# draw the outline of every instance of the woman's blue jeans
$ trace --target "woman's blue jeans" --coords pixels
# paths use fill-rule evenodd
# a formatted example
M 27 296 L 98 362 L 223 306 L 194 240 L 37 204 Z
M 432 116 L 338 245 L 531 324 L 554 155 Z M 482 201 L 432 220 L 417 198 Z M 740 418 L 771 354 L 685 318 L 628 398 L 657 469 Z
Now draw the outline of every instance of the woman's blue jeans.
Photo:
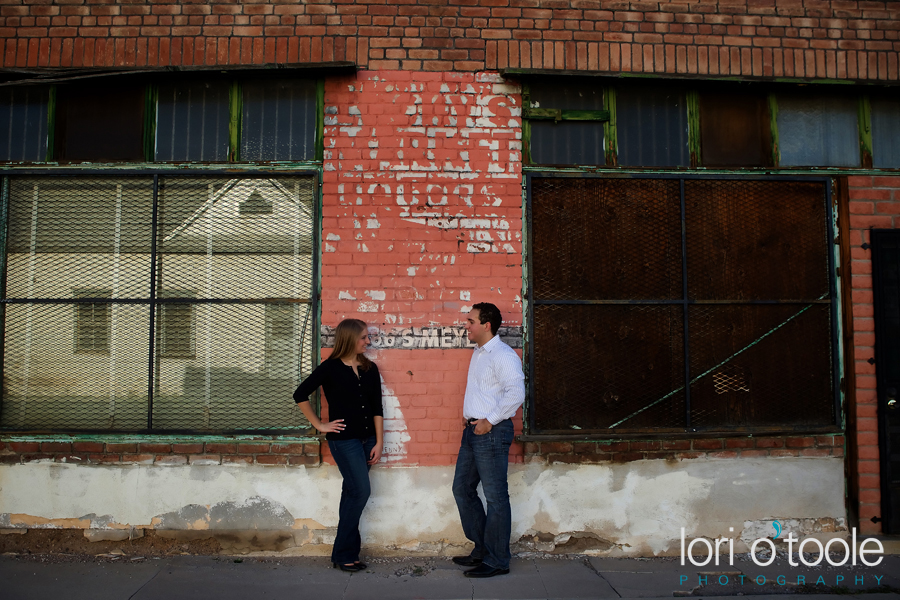
M 347 564 L 358 561 L 361 547 L 361 540 L 359 529 L 360 518 L 371 492 L 367 460 L 376 442 L 376 436 L 366 438 L 341 440 L 328 440 L 329 448 L 343 478 L 342 491 L 339 510 L 339 523 L 331 557 L 332 563 Z
M 475 435 L 473 425 L 466 426 L 462 438 L 454 476 L 453 489 L 464 533 L 475 545 L 470 556 L 482 559 L 488 566 L 508 570 L 510 561 L 511 512 L 507 482 L 509 453 L 514 434 L 514 428 L 511 420 L 505 420 L 494 426 L 491 431 L 483 435 Z M 476 491 L 480 481 L 487 504 L 487 512 Z

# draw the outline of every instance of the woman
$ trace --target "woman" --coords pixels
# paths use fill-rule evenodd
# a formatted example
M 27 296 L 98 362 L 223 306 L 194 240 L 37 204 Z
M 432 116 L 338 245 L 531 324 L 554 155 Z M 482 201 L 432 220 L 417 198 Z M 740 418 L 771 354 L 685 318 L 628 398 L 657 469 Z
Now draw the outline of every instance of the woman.
M 302 382 L 292 396 L 311 424 L 319 431 L 325 433 L 329 448 L 343 478 L 338 527 L 332 554 L 333 566 L 347 572 L 356 572 L 368 567 L 359 560 L 361 541 L 359 531 L 359 520 L 370 494 L 369 468 L 381 458 L 383 443 L 383 412 L 380 377 L 377 366 L 363 355 L 370 342 L 366 323 L 357 319 L 345 319 L 336 327 L 333 353 Z M 330 421 L 320 421 L 309 403 L 309 395 L 321 386 L 328 403 Z

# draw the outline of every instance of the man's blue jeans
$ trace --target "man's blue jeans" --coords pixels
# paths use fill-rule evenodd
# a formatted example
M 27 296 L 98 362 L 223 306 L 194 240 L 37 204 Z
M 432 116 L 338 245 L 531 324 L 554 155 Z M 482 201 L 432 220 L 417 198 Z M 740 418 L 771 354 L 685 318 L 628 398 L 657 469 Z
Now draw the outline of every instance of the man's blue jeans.
M 485 564 L 493 568 L 508 569 L 511 555 L 509 547 L 511 531 L 511 512 L 507 482 L 509 451 L 514 433 L 512 420 L 506 420 L 496 424 L 488 434 L 480 435 L 474 434 L 474 425 L 466 426 L 463 434 L 454 477 L 453 489 L 464 533 L 476 545 L 470 556 L 482 559 Z M 481 482 L 487 505 L 487 512 L 477 493 L 477 485 Z
M 372 436 L 364 439 L 328 440 L 329 448 L 343 478 L 342 491 L 339 510 L 339 523 L 331 557 L 332 563 L 349 564 L 359 560 L 361 541 L 359 530 L 359 521 L 371 491 L 368 473 L 369 469 L 367 462 L 369 455 L 376 442 L 376 437 Z

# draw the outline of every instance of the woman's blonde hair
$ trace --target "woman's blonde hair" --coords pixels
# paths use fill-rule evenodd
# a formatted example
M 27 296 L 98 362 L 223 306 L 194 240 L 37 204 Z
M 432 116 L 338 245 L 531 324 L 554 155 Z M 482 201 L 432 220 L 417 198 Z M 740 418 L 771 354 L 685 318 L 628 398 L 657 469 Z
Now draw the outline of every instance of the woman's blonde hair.
M 335 330 L 334 348 L 332 353 L 329 358 L 336 359 L 350 358 L 355 356 L 360 362 L 360 367 L 363 371 L 367 371 L 372 365 L 371 361 L 362 354 L 356 354 L 357 343 L 362 333 L 367 331 L 367 325 L 364 321 L 357 319 L 345 319 L 339 323 Z

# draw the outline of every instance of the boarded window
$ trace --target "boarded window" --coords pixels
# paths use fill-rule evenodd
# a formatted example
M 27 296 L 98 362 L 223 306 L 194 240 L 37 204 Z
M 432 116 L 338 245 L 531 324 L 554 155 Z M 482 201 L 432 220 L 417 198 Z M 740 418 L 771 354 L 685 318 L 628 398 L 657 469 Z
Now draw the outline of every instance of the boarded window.
M 531 315 L 532 405 L 530 426 L 532 433 L 625 434 L 655 432 L 816 430 L 833 428 L 836 421 L 829 251 L 829 203 L 823 182 L 682 180 L 660 179 L 555 178 L 533 176 L 531 182 Z
M 308 80 L 256 80 L 243 83 L 242 135 L 241 140 L 241 158 L 245 160 L 262 161 L 289 160 L 315 160 L 315 140 L 317 99 L 315 82 Z
M 633 85 L 617 88 L 616 99 L 618 154 L 618 164 L 622 166 L 674 167 L 691 165 L 688 144 L 688 124 L 686 98 L 684 91 L 670 85 L 659 84 L 653 86 Z
M 778 94 L 777 99 L 778 112 L 777 121 L 781 166 L 826 166 L 851 167 L 860 165 L 860 155 L 858 125 L 858 99 L 850 97 L 822 94 Z
M 167 303 L 158 305 L 158 332 L 159 356 L 166 358 L 194 358 L 194 332 L 193 305 L 186 303 Z M 171 292 L 166 296 L 193 296 L 193 293 L 177 292 Z
M 309 425 L 286 399 L 299 384 L 299 375 L 312 371 L 314 331 L 315 178 L 308 176 L 258 177 L 196 177 L 160 176 L 155 190 L 153 177 L 9 177 L 9 237 L 3 319 L 5 381 L 0 409 L 0 429 L 32 430 L 39 429 L 128 431 L 144 430 L 221 432 L 299 430 Z M 273 210 L 249 219 L 241 216 L 239 206 L 256 192 Z M 290 316 L 277 312 L 285 304 L 294 308 Z
M 900 101 L 893 97 L 880 96 L 872 99 L 871 104 L 871 117 L 873 165 L 876 168 L 900 168 Z
M 530 120 L 530 159 L 533 164 L 584 165 L 605 165 L 604 121 L 586 120 L 583 113 L 578 115 L 578 120 L 565 120 L 560 111 L 558 119 Z M 529 108 L 550 109 L 561 111 L 579 111 L 604 111 L 603 88 L 595 82 L 566 81 L 552 80 L 533 84 L 529 88 Z
M 229 139 L 229 97 L 230 83 L 220 81 L 175 83 L 160 86 L 158 96 L 156 134 L 156 161 L 224 161 L 228 159 Z
M 293 378 L 303 362 L 302 358 L 305 353 L 308 357 L 311 348 L 296 344 L 297 339 L 303 339 L 304 331 L 309 327 L 307 307 L 294 304 L 271 304 L 266 306 L 266 370 L 270 377 L 278 377 Z M 301 310 L 304 315 L 303 323 L 300 322 Z
M 93 81 L 89 84 L 76 84 L 62 85 L 57 88 L 55 138 L 56 158 L 63 161 L 145 161 L 143 142 L 145 95 L 145 86 L 132 84 Z
M 739 167 L 770 166 L 772 162 L 770 128 L 767 102 L 765 96 L 746 90 L 736 92 L 713 92 L 701 91 L 699 96 L 700 116 L 701 159 L 703 167 Z
M 47 88 L 24 86 L 0 88 L 0 161 L 46 161 L 48 131 L 48 103 L 49 93 Z
M 88 299 L 109 298 L 110 294 L 109 290 L 76 290 L 74 297 L 82 301 L 75 304 L 75 353 L 109 353 L 111 314 L 111 305 L 107 302 L 89 302 Z

